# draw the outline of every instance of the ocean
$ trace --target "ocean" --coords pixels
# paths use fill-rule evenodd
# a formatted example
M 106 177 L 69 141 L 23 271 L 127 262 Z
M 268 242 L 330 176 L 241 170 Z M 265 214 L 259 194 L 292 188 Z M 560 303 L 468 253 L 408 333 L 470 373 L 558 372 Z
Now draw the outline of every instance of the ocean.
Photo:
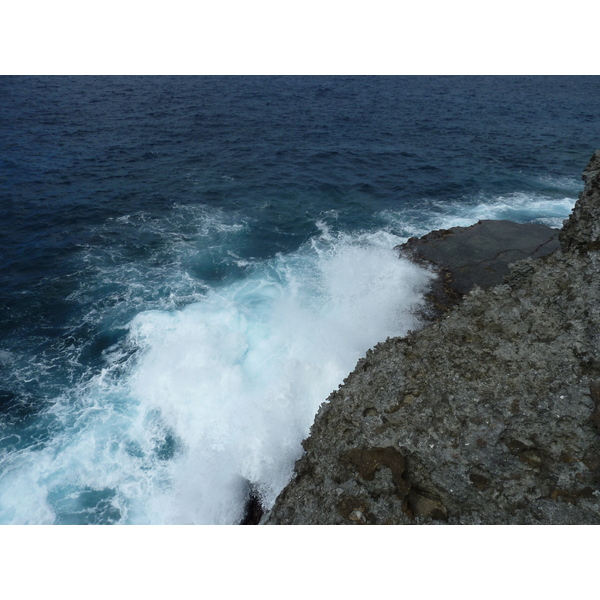
M 581 172 L 600 141 L 600 77 L 231 77 L 23 77 L 0 76 L 0 524 L 239 524 L 251 493 L 268 509 L 290 478 L 317 409 L 372 345 L 422 326 L 418 316 L 432 273 L 397 257 L 394 246 L 435 229 L 470 225 L 484 218 L 562 226 L 582 189 Z

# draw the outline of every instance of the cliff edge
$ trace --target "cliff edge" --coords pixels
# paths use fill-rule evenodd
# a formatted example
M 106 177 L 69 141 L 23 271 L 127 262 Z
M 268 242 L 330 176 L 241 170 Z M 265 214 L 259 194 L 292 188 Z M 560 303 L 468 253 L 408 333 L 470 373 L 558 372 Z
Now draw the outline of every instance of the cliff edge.
M 560 233 L 560 248 L 548 255 L 514 263 L 501 284 L 486 290 L 476 287 L 464 296 L 463 302 L 429 326 L 406 337 L 389 339 L 373 348 L 319 410 L 292 479 L 263 521 L 270 524 L 327 524 L 503 523 L 585 524 L 600 522 L 600 153 L 596 151 L 584 172 L 585 189 Z

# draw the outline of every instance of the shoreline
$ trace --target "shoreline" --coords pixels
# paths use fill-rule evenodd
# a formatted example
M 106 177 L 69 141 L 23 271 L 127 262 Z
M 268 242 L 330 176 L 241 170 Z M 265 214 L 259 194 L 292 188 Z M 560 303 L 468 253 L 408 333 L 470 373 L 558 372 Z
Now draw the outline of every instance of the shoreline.
M 403 338 L 389 339 L 373 347 L 319 410 L 292 479 L 262 522 L 269 524 L 413 524 L 418 523 L 487 524 L 581 524 L 600 523 L 600 351 L 600 187 L 600 151 L 595 153 L 584 172 L 585 188 L 559 235 L 560 249 L 515 262 L 500 284 L 470 288 L 459 305 L 440 312 L 433 323 Z

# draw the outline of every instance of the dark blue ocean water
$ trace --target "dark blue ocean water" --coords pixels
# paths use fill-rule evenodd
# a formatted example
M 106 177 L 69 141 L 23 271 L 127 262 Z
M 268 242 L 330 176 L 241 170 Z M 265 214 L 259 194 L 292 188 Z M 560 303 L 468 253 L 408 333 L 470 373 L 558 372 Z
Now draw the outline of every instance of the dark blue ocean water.
M 420 325 L 414 315 L 431 275 L 395 257 L 393 245 L 436 228 L 471 224 L 482 218 L 503 218 L 561 226 L 581 190 L 580 173 L 600 141 L 600 77 L 0 77 L 0 523 L 234 523 L 240 520 L 251 485 L 268 508 L 289 477 L 317 408 L 372 344 Z

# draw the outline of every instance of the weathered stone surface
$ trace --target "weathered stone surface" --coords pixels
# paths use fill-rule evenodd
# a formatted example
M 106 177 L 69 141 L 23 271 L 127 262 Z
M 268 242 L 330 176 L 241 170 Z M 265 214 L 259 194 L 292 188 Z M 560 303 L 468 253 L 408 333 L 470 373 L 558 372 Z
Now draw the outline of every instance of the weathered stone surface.
M 595 380 L 590 385 L 590 394 L 594 403 L 594 409 L 590 417 L 590 418 L 598 430 L 600 431 L 600 380 Z
M 540 224 L 520 224 L 504 220 L 483 220 L 470 227 L 455 227 L 450 229 L 434 231 L 421 238 L 412 238 L 396 248 L 402 255 L 422 264 L 432 265 L 439 275 L 429 294 L 432 317 L 439 317 L 459 303 L 463 296 L 472 290 L 475 285 L 485 289 L 500 284 L 509 272 L 509 265 L 517 261 L 530 257 L 535 259 L 553 252 L 559 247 L 558 235 L 560 231 Z
M 586 187 L 560 237 L 562 249 L 536 260 L 530 258 L 514 265 L 504 283 L 486 290 L 476 287 L 447 316 L 404 338 L 391 338 L 373 348 L 318 412 L 309 437 L 304 441 L 305 455 L 296 463 L 295 475 L 263 521 L 282 524 L 547 523 L 583 524 L 600 523 L 600 386 L 600 244 L 596 244 L 600 233 L 600 152 L 596 153 L 585 172 Z
M 591 159 L 583 173 L 582 178 L 586 184 L 582 196 L 583 201 L 579 200 L 567 221 L 566 221 L 560 234 L 560 242 L 564 251 L 572 251 L 585 252 L 589 250 L 596 251 L 600 249 L 600 150 L 597 150 Z

